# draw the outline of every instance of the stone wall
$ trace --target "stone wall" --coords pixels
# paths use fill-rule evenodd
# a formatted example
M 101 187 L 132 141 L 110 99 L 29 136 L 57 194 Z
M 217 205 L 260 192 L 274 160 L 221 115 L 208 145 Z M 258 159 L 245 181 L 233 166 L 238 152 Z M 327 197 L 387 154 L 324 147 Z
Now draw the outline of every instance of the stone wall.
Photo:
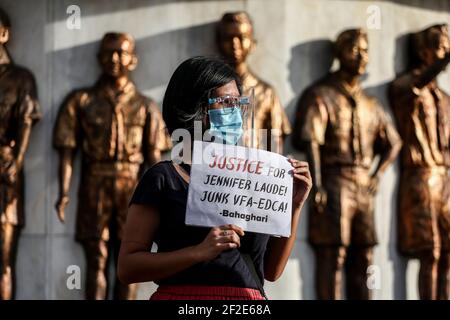
M 298 96 L 306 86 L 324 74 L 330 66 L 328 50 L 330 43 L 342 29 L 369 25 L 370 64 L 363 85 L 372 94 L 378 97 L 387 110 L 386 85 L 404 66 L 404 34 L 440 22 L 450 22 L 450 2 L 445 0 L 427 1 L 275 0 L 233 0 L 229 1 L 137 0 L 122 1 L 100 0 L 59 0 L 1 0 L 0 6 L 8 12 L 13 23 L 12 38 L 9 47 L 16 62 L 32 70 L 37 80 L 44 118 L 34 128 L 26 160 L 26 226 L 21 236 L 17 263 L 18 283 L 17 299 L 83 299 L 83 290 L 69 290 L 66 285 L 68 265 L 79 265 L 83 273 L 85 261 L 81 247 L 74 241 L 76 197 L 78 185 L 79 159 L 75 172 L 70 195 L 72 200 L 67 210 L 66 224 L 60 224 L 53 207 L 57 196 L 57 155 L 51 147 L 52 128 L 59 106 L 66 94 L 76 88 L 93 85 L 99 73 L 95 57 L 99 40 L 106 31 L 128 31 L 136 37 L 139 65 L 133 76 L 140 90 L 160 102 L 171 74 L 181 61 L 194 55 L 217 53 L 214 41 L 214 24 L 225 11 L 247 10 L 253 18 L 258 42 L 257 48 L 250 58 L 250 64 L 255 72 L 275 86 L 291 120 Z M 417 299 L 416 276 L 419 267 L 416 261 L 406 262 L 396 251 L 395 210 L 398 180 L 397 166 L 389 169 L 382 180 L 376 203 L 376 221 L 380 243 L 375 252 L 375 264 L 379 267 L 380 287 L 374 290 L 374 299 Z M 266 285 L 269 297 L 273 299 L 314 299 L 313 283 L 314 259 L 310 248 L 305 241 L 307 217 L 306 210 L 302 216 L 296 246 L 281 280 Z M 77 4 L 81 10 L 81 29 L 70 30 L 66 25 L 68 5 Z M 156 287 L 152 283 L 140 284 L 139 299 L 147 299 Z M 450 71 L 440 77 L 442 88 L 450 87 Z M 292 150 L 288 140 L 286 150 L 297 157 L 303 157 Z M 380 12 L 379 29 L 372 18 Z

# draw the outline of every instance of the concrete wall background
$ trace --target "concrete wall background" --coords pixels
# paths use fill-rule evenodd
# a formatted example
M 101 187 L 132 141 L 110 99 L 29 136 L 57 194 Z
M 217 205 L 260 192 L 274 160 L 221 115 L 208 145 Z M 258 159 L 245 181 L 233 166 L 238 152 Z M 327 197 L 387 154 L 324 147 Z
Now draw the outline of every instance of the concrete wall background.
M 250 64 L 255 72 L 275 86 L 292 120 L 296 101 L 305 87 L 325 73 L 331 63 L 326 49 L 339 32 L 350 27 L 365 26 L 370 15 L 367 11 L 372 4 L 380 9 L 381 29 L 369 29 L 370 62 L 363 86 L 380 100 L 387 109 L 386 86 L 398 71 L 403 70 L 404 44 L 402 36 L 408 32 L 415 31 L 433 23 L 450 22 L 450 3 L 445 0 L 426 1 L 288 0 L 196 0 L 111 1 L 65 0 L 1 0 L 0 6 L 8 12 L 13 23 L 12 36 L 9 48 L 16 62 L 31 69 L 36 77 L 43 111 L 43 118 L 34 129 L 26 159 L 26 225 L 20 240 L 17 268 L 18 282 L 17 299 L 83 299 L 83 290 L 69 290 L 66 285 L 68 265 L 79 265 L 84 271 L 84 257 L 80 246 L 73 240 L 78 179 L 78 167 L 75 172 L 71 188 L 71 202 L 67 210 L 66 225 L 59 224 L 53 207 L 57 196 L 57 156 L 50 146 L 53 124 L 61 100 L 73 89 L 94 84 L 99 72 L 95 56 L 99 40 L 106 31 L 128 31 L 136 37 L 139 65 L 133 76 L 140 90 L 160 102 L 167 83 L 176 66 L 183 60 L 193 55 L 217 53 L 214 41 L 214 24 L 226 10 L 247 10 L 253 18 L 258 45 L 250 60 Z M 395 211 L 397 180 L 397 167 L 389 168 L 382 181 L 377 199 L 376 220 L 380 243 L 375 252 L 375 263 L 379 268 L 380 288 L 374 290 L 374 299 L 417 299 L 416 276 L 418 269 L 417 261 L 406 262 L 396 251 Z M 306 209 L 302 216 L 296 247 L 281 280 L 265 285 L 271 299 L 313 299 L 314 259 L 310 248 L 305 241 L 307 214 Z M 67 7 L 76 3 L 81 9 L 81 30 L 70 30 L 66 27 Z M 156 288 L 152 283 L 140 284 L 139 299 L 147 299 Z M 440 85 L 449 92 L 450 75 L 448 71 L 440 77 Z M 292 150 L 288 140 L 287 152 L 299 157 L 303 156 Z

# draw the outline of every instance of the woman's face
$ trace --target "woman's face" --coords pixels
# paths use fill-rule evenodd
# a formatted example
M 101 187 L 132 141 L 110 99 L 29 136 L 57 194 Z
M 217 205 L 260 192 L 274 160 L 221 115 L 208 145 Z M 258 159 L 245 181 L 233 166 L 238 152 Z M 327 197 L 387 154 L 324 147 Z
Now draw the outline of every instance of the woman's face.
M 234 80 L 230 82 L 214 90 L 214 91 L 211 97 L 212 98 L 220 97 L 228 95 L 233 96 L 240 96 L 240 94 L 236 83 Z M 223 107 L 218 103 L 216 103 L 209 106 L 211 109 L 215 109 Z
M 214 91 L 211 96 L 211 98 L 221 97 L 224 96 L 228 95 L 233 96 L 240 96 L 240 94 L 236 83 L 234 80 L 230 82 L 214 90 Z M 203 124 L 206 129 L 210 128 L 208 113 L 207 112 L 203 120 Z M 211 109 L 219 109 L 223 107 L 220 103 L 216 103 L 208 106 Z

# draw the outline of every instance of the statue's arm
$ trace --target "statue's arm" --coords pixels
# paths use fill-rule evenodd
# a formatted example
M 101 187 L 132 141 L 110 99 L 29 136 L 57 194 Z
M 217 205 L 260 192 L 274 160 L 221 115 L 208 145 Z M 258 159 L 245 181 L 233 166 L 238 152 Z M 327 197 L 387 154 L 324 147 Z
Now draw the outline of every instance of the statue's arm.
M 318 142 L 314 141 L 309 141 L 307 147 L 308 161 L 310 165 L 310 169 L 313 182 L 313 197 L 314 203 L 319 211 L 324 209 L 327 201 L 327 195 L 322 183 L 321 161 L 320 152 L 320 146 Z
M 71 95 L 69 95 L 61 106 L 55 125 L 53 135 L 53 144 L 59 155 L 58 180 L 58 197 L 55 205 L 58 217 L 61 222 L 64 222 L 65 218 L 65 208 L 69 201 L 69 189 L 72 176 L 74 159 L 80 137 L 79 126 L 79 118 L 78 107 L 80 103 L 80 98 L 85 94 L 76 92 Z
M 389 166 L 394 162 L 401 149 L 402 145 L 402 141 L 393 123 L 392 122 L 383 111 L 380 111 L 380 127 L 377 139 L 376 138 L 375 147 L 376 153 L 380 158 L 372 174 L 372 181 L 370 187 L 370 191 L 374 193 L 377 189 L 378 183 L 380 178 L 387 168 Z
M 59 161 L 58 180 L 59 184 L 58 199 L 56 203 L 56 208 L 58 217 L 62 223 L 65 221 L 65 208 L 69 201 L 69 192 L 70 184 L 72 176 L 73 168 L 74 150 L 69 148 L 62 148 L 58 150 L 59 154 Z
M 17 138 L 15 142 L 16 143 L 15 147 L 16 163 L 15 162 L 17 172 L 21 170 L 23 166 L 24 158 L 26 151 L 28 147 L 32 126 L 32 118 L 26 118 L 20 123 L 18 130 Z
M 19 103 L 17 110 L 17 119 L 18 123 L 14 149 L 14 161 L 9 165 L 8 172 L 8 177 L 11 183 L 16 180 L 18 172 L 22 170 L 24 162 L 25 154 L 29 145 L 30 136 L 33 124 L 41 117 L 37 95 L 36 85 L 33 76 L 27 72 L 24 76 L 18 76 L 19 81 L 21 82 L 20 86 Z

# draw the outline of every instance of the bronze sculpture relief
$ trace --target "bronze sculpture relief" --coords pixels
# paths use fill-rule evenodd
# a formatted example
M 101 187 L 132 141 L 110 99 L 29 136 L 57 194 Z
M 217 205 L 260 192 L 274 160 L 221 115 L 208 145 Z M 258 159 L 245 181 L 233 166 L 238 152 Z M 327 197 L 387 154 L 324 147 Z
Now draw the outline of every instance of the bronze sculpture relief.
M 0 266 L 1 270 L 0 281 L 0 300 L 9 300 L 14 298 L 15 292 L 15 263 L 20 232 L 24 224 L 24 175 L 23 170 L 24 158 L 29 142 L 32 126 L 41 116 L 34 76 L 26 69 L 15 64 L 7 50 L 6 45 L 10 37 L 11 26 L 10 21 L 6 13 L 0 8 L 0 246 Z
M 377 243 L 377 239 L 374 221 L 374 199 L 379 179 L 384 171 L 392 162 L 400 149 L 401 141 L 393 125 L 376 99 L 367 95 L 361 87 L 360 78 L 364 73 L 368 62 L 368 40 L 366 32 L 361 29 L 352 29 L 341 32 L 335 43 L 335 55 L 340 64 L 339 70 L 329 74 L 307 89 L 299 100 L 293 138 L 294 146 L 306 151 L 311 165 L 314 183 L 313 201 L 309 218 L 309 240 L 314 249 L 316 257 L 316 291 L 318 299 L 337 299 L 341 298 L 342 272 L 346 271 L 346 291 L 348 299 L 370 299 L 370 291 L 367 285 L 367 268 L 372 264 L 373 248 Z M 376 156 L 381 157 L 372 173 Z
M 64 210 L 68 200 L 69 185 L 71 180 L 73 159 L 77 148 L 82 150 L 82 164 L 76 227 L 76 240 L 81 243 L 85 252 L 87 262 L 86 299 L 106 299 L 108 286 L 108 262 L 111 257 L 116 262 L 126 216 L 129 199 L 133 191 L 143 164 L 151 165 L 159 161 L 161 151 L 167 150 L 172 145 L 160 112 L 155 102 L 139 93 L 133 82 L 129 79 L 129 72 L 135 68 L 137 63 L 134 39 L 127 33 L 108 33 L 102 38 L 98 59 L 103 71 L 101 77 L 93 87 L 76 91 L 69 95 L 61 106 L 54 130 L 54 145 L 60 155 L 60 168 L 59 172 L 60 190 L 56 207 L 59 219 L 64 222 Z M 123 286 L 116 278 L 114 285 L 114 299 L 134 299 L 136 294 L 135 286 Z
M 288 119 L 276 93 L 272 86 L 259 78 L 251 71 L 246 61 L 248 54 L 252 51 L 256 44 L 254 37 L 252 21 L 247 13 L 243 12 L 231 12 L 224 14 L 218 26 L 217 33 L 217 39 L 219 50 L 226 60 L 233 66 L 240 77 L 245 94 L 248 95 L 251 89 L 254 89 L 255 101 L 255 116 L 254 125 L 249 125 L 248 128 L 254 128 L 255 132 L 253 146 L 279 153 L 283 153 L 283 146 L 285 137 L 291 133 L 291 127 Z M 261 129 L 267 129 L 267 139 L 261 130 Z
M 400 252 L 409 257 L 420 259 L 419 286 L 420 299 L 449 299 L 450 236 L 450 181 L 449 177 L 450 159 L 450 98 L 446 92 L 439 87 L 436 78 L 446 67 L 450 60 L 450 47 L 447 25 L 436 25 L 411 35 L 411 68 L 394 80 L 390 85 L 389 99 L 397 121 L 400 134 L 404 142 L 401 154 L 401 172 L 398 210 L 398 236 Z

